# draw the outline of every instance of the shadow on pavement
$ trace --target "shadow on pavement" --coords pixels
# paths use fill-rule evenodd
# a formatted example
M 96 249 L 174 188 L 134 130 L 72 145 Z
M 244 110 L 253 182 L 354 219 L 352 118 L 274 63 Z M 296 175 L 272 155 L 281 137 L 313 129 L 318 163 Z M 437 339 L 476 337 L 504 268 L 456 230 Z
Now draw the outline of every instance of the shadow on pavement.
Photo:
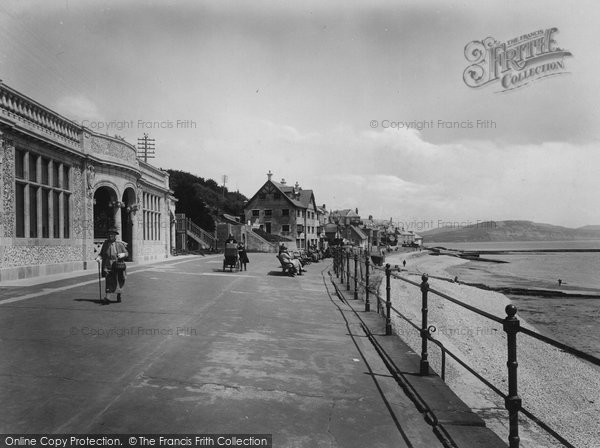
M 221 268 L 217 269 L 213 269 L 213 272 L 217 272 L 221 273 L 226 272 L 236 273 L 237 272 L 241 272 L 240 270 L 236 268 L 232 268 L 226 267 L 226 269 L 224 270 Z
M 291 275 L 288 274 L 281 271 L 269 271 L 266 275 L 273 276 L 283 277 L 287 277 L 291 278 Z
M 83 302 L 85 301 L 95 303 L 99 305 L 106 305 L 114 303 L 119 303 L 116 301 L 109 301 L 107 302 L 103 300 L 97 299 L 75 299 L 73 300 L 79 302 Z

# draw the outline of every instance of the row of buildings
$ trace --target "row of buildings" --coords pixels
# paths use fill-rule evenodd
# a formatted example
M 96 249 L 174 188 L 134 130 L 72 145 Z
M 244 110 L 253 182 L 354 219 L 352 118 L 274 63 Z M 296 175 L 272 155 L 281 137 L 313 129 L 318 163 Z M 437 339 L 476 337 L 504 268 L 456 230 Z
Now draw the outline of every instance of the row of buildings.
M 292 187 L 283 179 L 278 182 L 273 179 L 273 174 L 269 171 L 267 180 L 249 200 L 244 209 L 246 226 L 275 237 L 287 245 L 294 245 L 301 250 L 312 247 L 325 248 L 330 244 L 341 242 L 348 243 L 365 248 L 384 246 L 419 246 L 422 242 L 422 238 L 413 232 L 394 227 L 392 222 L 375 222 L 370 215 L 368 220 L 361 219 L 357 209 L 351 209 L 328 211 L 325 204 L 318 207 L 313 190 L 302 188 L 297 181 Z
M 191 237 L 209 247 L 216 241 L 225 240 L 232 224 L 217 225 L 217 234 L 212 236 L 175 213 L 176 199 L 169 187 L 169 173 L 139 159 L 136 147 L 119 138 L 100 134 L 65 117 L 6 85 L 0 81 L 0 206 L 0 282 L 96 268 L 95 259 L 110 227 L 116 226 L 129 251 L 129 262 L 144 263 L 168 258 Z M 330 243 L 344 240 L 363 247 L 393 242 L 387 229 L 371 220 L 361 220 L 357 210 L 328 211 L 325 205 L 317 205 L 313 190 L 302 188 L 297 182 L 292 187 L 283 179 L 279 182 L 272 180 L 273 174 L 269 171 L 267 182 L 254 194 L 245 207 L 245 224 L 237 226 L 241 239 L 253 244 L 256 250 L 271 250 L 280 242 L 303 249 L 313 247 L 324 248 Z

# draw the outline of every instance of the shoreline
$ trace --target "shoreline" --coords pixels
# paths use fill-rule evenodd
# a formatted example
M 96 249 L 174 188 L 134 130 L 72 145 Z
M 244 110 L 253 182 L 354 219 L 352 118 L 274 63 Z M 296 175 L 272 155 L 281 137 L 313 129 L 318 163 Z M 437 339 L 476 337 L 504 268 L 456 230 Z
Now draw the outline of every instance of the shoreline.
M 523 406 L 576 446 L 591 447 L 600 446 L 600 431 L 597 424 L 597 416 L 600 412 L 600 370 L 595 366 L 534 339 L 520 334 L 518 338 L 519 382 L 519 394 L 523 400 Z M 503 392 L 507 393 L 506 336 L 500 325 L 430 293 L 429 323 L 437 328 L 433 336 Z M 403 259 L 407 261 L 406 269 L 401 270 L 400 275 L 419 282 L 422 273 L 429 273 L 432 288 L 502 318 L 506 316 L 504 308 L 514 302 L 502 293 L 449 281 L 448 269 L 467 263 L 469 260 L 448 256 L 427 256 L 426 250 L 415 254 L 389 254 L 386 263 L 402 266 Z M 508 421 L 503 399 L 448 357 L 446 368 L 446 382 L 467 404 L 485 420 L 487 425 L 506 441 L 508 436 Z M 419 289 L 400 280 L 392 280 L 393 306 L 414 322 L 421 322 L 421 303 Z M 556 442 L 532 421 L 520 416 L 521 447 L 526 448 L 562 446 Z M 416 353 L 420 353 L 420 334 L 397 316 L 393 321 L 395 331 Z M 429 344 L 431 367 L 437 372 L 441 371 L 441 353 L 435 344 Z M 518 314 L 522 326 L 539 332 L 539 330 Z
M 459 281 L 460 284 L 477 288 L 484 290 L 499 292 L 506 295 L 528 295 L 540 297 L 567 298 L 577 298 L 600 299 L 600 290 L 589 288 L 573 286 L 565 287 L 561 289 L 549 289 L 546 287 L 518 287 L 496 286 L 491 286 L 485 283 L 476 283 L 465 281 Z M 456 273 L 449 270 L 445 272 L 451 277 L 445 277 L 430 275 L 430 278 L 435 278 L 439 280 L 456 283 L 452 278 L 452 274 L 458 277 Z M 467 262 L 480 260 L 466 260 Z

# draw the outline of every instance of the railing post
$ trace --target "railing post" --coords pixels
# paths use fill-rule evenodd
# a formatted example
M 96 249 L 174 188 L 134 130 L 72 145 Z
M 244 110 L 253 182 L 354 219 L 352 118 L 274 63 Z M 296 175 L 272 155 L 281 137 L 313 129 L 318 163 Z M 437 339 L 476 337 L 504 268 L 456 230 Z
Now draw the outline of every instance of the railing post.
M 338 259 L 338 253 L 337 248 L 333 248 L 335 249 L 332 249 L 333 259 L 333 266 L 335 275 L 339 278 Z
M 386 335 L 392 335 L 391 320 L 391 288 L 390 284 L 391 270 L 390 264 L 386 264 L 385 272 L 386 278 Z
M 429 334 L 428 327 L 428 293 L 429 287 L 427 274 L 422 274 L 422 282 L 420 287 L 422 294 L 422 324 L 421 331 L 422 345 L 420 367 L 420 375 L 424 376 L 429 375 L 428 348 L 428 338 Z
M 365 311 L 368 312 L 370 311 L 369 286 L 369 256 L 366 252 L 365 257 Z
M 344 279 L 345 273 L 345 265 L 344 258 L 345 254 L 344 250 L 340 247 L 339 259 L 340 265 L 340 282 L 342 285 L 345 281 L 345 277 Z
M 518 394 L 517 367 L 518 369 L 517 354 L 517 334 L 520 328 L 520 321 L 515 316 L 517 312 L 516 306 L 512 305 L 508 305 L 505 309 L 507 316 L 503 324 L 503 328 L 507 335 L 508 361 L 507 359 L 508 377 L 508 395 L 505 400 L 505 406 L 509 413 L 509 448 L 518 448 L 520 443 L 518 423 L 518 413 L 521 407 L 522 401 Z
M 355 253 L 354 256 L 354 299 L 358 301 L 358 253 Z
M 379 294 L 376 296 L 377 300 L 377 314 L 380 315 L 381 313 L 381 307 L 382 307 L 381 303 L 381 299 L 379 295 Z
M 346 283 L 347 291 L 350 291 L 350 253 L 348 250 L 346 253 Z

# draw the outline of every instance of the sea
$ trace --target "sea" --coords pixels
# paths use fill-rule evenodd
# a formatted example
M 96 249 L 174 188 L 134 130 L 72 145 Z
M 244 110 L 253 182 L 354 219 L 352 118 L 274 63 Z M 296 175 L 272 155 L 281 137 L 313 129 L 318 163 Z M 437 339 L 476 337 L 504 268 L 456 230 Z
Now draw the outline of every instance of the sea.
M 562 291 L 567 293 L 588 295 L 586 298 L 568 297 L 549 297 L 526 295 L 506 294 L 518 308 L 518 315 L 534 325 L 542 333 L 565 344 L 600 358 L 600 252 L 535 252 L 545 250 L 562 250 L 569 249 L 588 250 L 593 249 L 600 250 L 600 240 L 576 241 L 482 242 L 457 243 L 451 242 L 428 243 L 428 247 L 444 247 L 448 249 L 484 251 L 489 250 L 497 251 L 530 250 L 534 252 L 517 252 L 498 254 L 482 254 L 481 257 L 506 262 L 496 263 L 480 261 L 472 261 L 447 269 L 451 278 L 457 277 L 462 282 L 484 284 L 491 287 L 513 287 Z

